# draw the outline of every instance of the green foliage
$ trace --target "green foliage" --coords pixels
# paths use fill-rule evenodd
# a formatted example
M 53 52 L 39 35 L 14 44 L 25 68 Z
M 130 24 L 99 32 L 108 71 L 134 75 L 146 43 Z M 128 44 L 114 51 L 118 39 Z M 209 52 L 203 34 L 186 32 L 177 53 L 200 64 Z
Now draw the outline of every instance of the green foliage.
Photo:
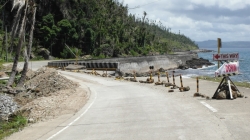
M 78 51 L 80 50 L 76 48 L 72 48 L 71 46 L 70 51 L 66 46 L 61 53 L 62 58 L 66 59 L 67 58 L 74 58 L 78 57 L 82 55 L 82 52 Z
M 67 0 L 51 0 L 48 2 L 39 3 L 39 10 L 37 11 L 36 24 L 36 29 L 34 35 L 34 42 L 37 42 L 36 46 L 41 46 L 49 50 L 54 57 L 65 58 L 69 58 L 73 57 L 65 48 L 65 43 L 73 48 L 77 48 L 84 54 L 94 55 L 98 57 L 116 57 L 122 55 L 147 55 L 152 53 L 159 54 L 171 53 L 176 50 L 189 50 L 196 49 L 197 45 L 189 38 L 184 35 L 180 34 L 171 33 L 171 29 L 163 26 L 161 22 L 152 21 L 147 18 L 147 13 L 143 11 L 143 17 L 138 17 L 128 13 L 128 7 L 119 2 L 116 0 L 75 0 L 71 1 Z
M 65 35 L 70 35 L 70 31 L 71 32 L 74 30 L 74 31 L 76 30 L 71 28 L 73 27 L 71 25 L 69 21 L 70 20 L 64 19 L 63 19 L 57 23 L 58 28 L 59 26 L 60 32 L 61 33 L 63 33 Z
M 54 24 L 54 18 L 52 14 L 51 13 L 45 16 L 43 16 L 42 21 L 43 25 L 45 26 L 52 27 Z
M 100 54 L 97 58 L 101 59 L 106 58 L 104 54 Z
M 20 115 L 16 115 L 18 116 L 13 116 L 15 117 L 11 118 L 9 122 L 1 122 L 0 125 L 0 139 L 2 139 L 10 135 L 15 132 L 19 131 L 19 130 L 24 128 L 27 124 L 27 119 Z
M 133 56 L 138 56 L 139 54 L 133 50 L 130 50 L 130 54 Z
M 49 48 L 55 44 L 55 38 L 56 38 L 58 33 L 60 30 L 54 23 L 54 18 L 52 14 L 49 14 L 45 16 L 42 19 L 42 24 L 39 24 L 40 28 L 42 44 L 44 47 L 48 49 Z

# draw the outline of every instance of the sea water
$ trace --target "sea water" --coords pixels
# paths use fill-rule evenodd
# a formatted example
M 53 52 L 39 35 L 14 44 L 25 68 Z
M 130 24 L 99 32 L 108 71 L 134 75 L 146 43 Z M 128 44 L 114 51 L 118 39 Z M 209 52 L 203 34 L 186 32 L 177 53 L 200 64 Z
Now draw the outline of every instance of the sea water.
M 233 81 L 244 82 L 250 82 L 250 45 L 249 48 L 245 47 L 240 47 L 230 48 L 224 47 L 220 48 L 220 53 L 239 53 L 239 63 L 240 69 L 239 67 L 240 73 L 239 75 L 231 76 L 230 77 Z M 201 48 L 200 46 L 200 49 L 203 49 L 214 50 L 214 52 L 198 53 L 198 56 L 208 60 L 213 63 L 215 64 L 215 65 L 207 67 L 204 66 L 204 67 L 200 69 L 196 69 L 178 70 L 178 71 L 184 75 L 188 77 L 194 76 L 192 77 L 199 76 L 209 76 L 213 77 L 215 76 L 215 72 L 218 68 L 218 63 L 217 61 L 213 61 L 213 54 L 217 54 L 218 48 Z M 220 66 L 222 65 L 220 62 Z

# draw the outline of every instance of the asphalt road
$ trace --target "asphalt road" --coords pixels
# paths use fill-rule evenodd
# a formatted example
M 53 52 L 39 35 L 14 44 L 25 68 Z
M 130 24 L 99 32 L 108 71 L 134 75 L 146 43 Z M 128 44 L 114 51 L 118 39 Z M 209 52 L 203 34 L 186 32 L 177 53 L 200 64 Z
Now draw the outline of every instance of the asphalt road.
M 250 136 L 250 111 L 249 107 L 250 103 L 249 98 L 238 98 L 234 100 L 209 100 L 199 97 L 194 99 L 193 95 L 196 91 L 196 80 L 188 78 L 183 79 L 184 86 L 190 86 L 191 90 L 187 92 L 181 92 L 177 89 L 172 92 L 168 92 L 169 87 L 157 86 L 150 84 L 135 83 L 131 82 L 114 80 L 114 78 L 106 78 L 80 73 L 61 71 L 59 72 L 70 79 L 80 83 L 84 87 L 91 93 L 91 97 L 88 102 L 78 113 L 71 117 L 60 118 L 47 122 L 43 122 L 38 125 L 34 125 L 17 134 L 18 139 L 61 140 L 94 140 L 92 139 L 109 140 L 150 140 L 154 139 L 181 140 L 231 140 L 247 140 Z M 200 80 L 200 92 L 211 97 L 214 93 L 219 83 Z M 250 90 L 245 88 L 238 88 L 245 96 L 249 96 Z M 176 78 L 176 84 L 180 86 L 180 79 Z M 158 81 L 155 76 L 155 81 Z M 144 80 L 147 78 L 141 78 Z

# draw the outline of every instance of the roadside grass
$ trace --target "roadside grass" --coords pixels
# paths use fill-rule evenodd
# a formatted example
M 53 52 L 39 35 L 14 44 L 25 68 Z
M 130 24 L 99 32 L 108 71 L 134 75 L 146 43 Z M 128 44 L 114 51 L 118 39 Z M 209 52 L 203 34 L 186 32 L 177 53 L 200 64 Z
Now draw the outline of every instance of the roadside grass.
M 15 132 L 17 132 L 24 128 L 27 124 L 27 119 L 24 117 L 20 115 L 15 115 L 17 116 L 13 116 L 8 122 L 1 122 L 0 125 L 0 140 L 1 140 L 7 137 L 8 136 L 9 136 Z
M 220 83 L 223 77 L 214 77 L 204 76 L 200 76 L 197 78 L 204 80 L 212 81 L 215 82 L 219 82 Z M 250 88 L 250 83 L 248 82 L 239 82 L 233 81 L 233 83 L 237 86 L 243 87 Z M 197 77 L 193 77 L 191 78 L 195 78 Z
M 18 114 L 11 116 L 10 116 L 8 121 L 0 121 L 0 140 L 2 140 L 7 137 L 14 133 L 19 131 L 24 128 L 27 124 L 27 119 L 24 117 L 19 113 Z M 0 85 L 5 85 L 6 83 L 6 81 L 2 80 L 0 80 Z M 3 67 L 3 65 L 1 65 L 5 62 L 0 61 L 0 71 Z

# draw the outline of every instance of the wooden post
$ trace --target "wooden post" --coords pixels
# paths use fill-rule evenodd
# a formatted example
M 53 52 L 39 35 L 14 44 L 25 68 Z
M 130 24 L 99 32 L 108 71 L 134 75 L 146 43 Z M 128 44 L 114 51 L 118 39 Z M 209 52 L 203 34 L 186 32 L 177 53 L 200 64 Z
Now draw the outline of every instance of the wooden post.
M 136 72 L 134 70 L 134 78 L 136 81 Z
M 169 83 L 169 79 L 168 72 L 166 72 L 166 75 L 168 83 Z
M 197 93 L 199 93 L 199 78 L 197 76 L 196 80 L 197 78 Z
M 160 72 L 158 70 L 158 82 L 160 82 Z
M 180 73 L 180 77 L 181 87 L 182 89 L 183 87 L 182 75 Z
M 173 85 L 175 85 L 175 81 L 174 72 L 173 70 L 173 76 L 172 74 L 173 78 Z
M 220 54 L 221 43 L 221 39 L 219 38 L 217 39 L 218 47 L 218 54 Z M 220 66 L 220 61 L 218 61 L 218 69 Z
M 150 73 L 150 80 L 152 80 L 152 70 Z

